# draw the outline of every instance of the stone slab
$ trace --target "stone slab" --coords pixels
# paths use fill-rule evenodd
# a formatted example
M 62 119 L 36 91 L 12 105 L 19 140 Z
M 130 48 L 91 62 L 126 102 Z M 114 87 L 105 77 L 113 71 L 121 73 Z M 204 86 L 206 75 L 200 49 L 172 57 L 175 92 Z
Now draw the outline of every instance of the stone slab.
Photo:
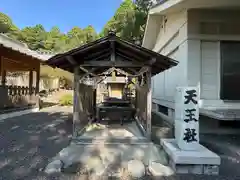
M 194 151 L 184 151 L 179 149 L 178 147 L 175 139 L 162 139 L 161 142 L 161 146 L 162 144 L 163 148 L 175 165 L 176 164 L 183 164 L 188 165 L 186 164 L 197 165 L 195 164 L 202 165 L 220 165 L 221 161 L 220 157 L 218 155 L 199 144 L 199 146 L 198 150 Z
M 127 167 L 128 171 L 134 179 L 135 178 L 143 178 L 141 177 L 145 176 L 145 170 L 146 172 L 144 164 L 143 165 L 142 161 L 136 160 L 131 160 L 130 162 L 129 160 Z
M 45 173 L 49 174 L 61 172 L 61 170 L 63 166 L 63 162 L 60 160 L 55 160 L 51 162 L 50 162 L 45 169 Z
M 171 167 L 163 165 L 163 164 L 157 162 L 153 162 L 151 163 L 150 163 L 148 168 L 150 173 L 154 176 L 158 177 L 163 176 L 170 176 L 174 174 L 174 172 L 171 168 Z

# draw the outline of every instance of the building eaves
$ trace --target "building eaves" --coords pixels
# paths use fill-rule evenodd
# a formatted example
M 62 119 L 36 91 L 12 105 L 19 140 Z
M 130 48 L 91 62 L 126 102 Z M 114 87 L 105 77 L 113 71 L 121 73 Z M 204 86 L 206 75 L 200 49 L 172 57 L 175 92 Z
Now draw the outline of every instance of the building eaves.
M 0 45 L 6 48 L 13 49 L 11 50 L 17 51 L 28 56 L 30 56 L 37 59 L 41 61 L 45 61 L 52 57 L 54 55 L 48 54 L 42 54 L 35 51 L 29 49 L 26 44 L 22 43 L 11 38 L 3 34 L 0 34 Z

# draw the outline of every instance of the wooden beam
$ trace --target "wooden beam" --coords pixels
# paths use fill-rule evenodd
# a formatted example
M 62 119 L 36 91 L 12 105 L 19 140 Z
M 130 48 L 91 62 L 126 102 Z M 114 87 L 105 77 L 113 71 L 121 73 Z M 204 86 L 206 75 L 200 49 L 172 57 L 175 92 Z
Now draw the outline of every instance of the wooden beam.
M 4 65 L 4 69 L 11 72 L 16 71 L 23 71 L 36 70 L 37 68 L 37 66 L 32 66 L 28 64 L 21 63 L 21 62 L 10 59 L 3 57 L 2 57 Z
M 1 85 L 4 86 L 5 86 L 6 82 L 6 71 L 4 67 L 4 61 L 2 57 L 1 57 L 0 61 L 1 65 Z
M 129 76 L 133 76 L 133 74 L 131 74 L 125 71 L 118 68 L 115 68 L 116 71 L 124 75 Z
M 77 66 L 74 70 L 74 95 L 73 99 L 74 97 L 73 108 L 73 136 L 76 137 L 77 135 L 78 129 L 78 125 L 80 124 L 79 120 L 80 122 L 80 101 L 79 103 L 80 99 L 79 92 L 80 91 L 79 86 L 79 69 Z
M 77 63 L 75 59 L 71 56 L 66 56 L 66 59 L 71 63 L 69 64 L 76 65 L 77 65 Z
M 141 61 L 141 59 L 143 59 L 145 60 L 146 63 L 146 61 L 145 57 L 148 58 L 147 57 L 149 56 L 146 56 L 144 57 L 145 58 L 142 57 L 140 57 L 133 53 L 135 52 L 133 50 L 133 52 L 129 50 L 131 49 L 124 49 L 126 50 L 122 49 L 118 49 L 118 51 L 120 54 L 121 55 L 132 59 L 136 59 L 136 61 Z
M 102 57 L 100 56 L 107 54 L 105 53 L 109 52 L 108 56 L 109 55 L 111 50 L 112 49 L 109 48 L 105 49 L 105 50 L 94 53 L 89 54 L 91 55 L 85 56 L 83 58 L 84 60 L 88 60 L 93 58 L 94 57 Z
M 40 66 L 39 69 L 36 70 L 36 89 L 37 95 L 39 93 L 39 89 L 40 83 L 39 85 L 40 81 Z
M 149 70 L 147 69 L 151 68 L 147 66 L 143 66 L 139 71 L 137 71 L 133 74 L 127 72 L 125 73 L 128 73 L 128 76 L 136 77 L 140 76 L 147 71 Z M 123 74 L 123 73 L 122 72 L 122 74 Z
M 27 55 L 11 49 L 3 47 L 1 47 L 1 55 L 6 58 L 16 61 L 17 61 L 23 64 L 26 64 L 33 67 L 38 67 L 38 65 L 39 65 L 41 61 L 37 59 Z
M 83 67 L 141 67 L 145 65 L 141 63 L 135 64 L 134 64 L 131 62 L 115 61 L 115 62 L 103 60 L 104 61 L 89 61 L 83 64 L 80 65 Z
M 85 74 L 81 76 L 80 81 L 84 79 L 86 76 L 91 75 L 97 77 L 99 76 L 96 75 L 92 73 L 98 68 L 93 68 L 90 70 L 88 70 L 82 67 L 79 68 L 84 71 L 85 73 Z M 84 69 L 85 70 L 83 70 L 83 69 Z
M 84 71 L 87 75 L 91 75 L 96 77 L 97 75 L 93 73 L 97 68 L 93 68 L 90 70 L 87 69 L 81 66 L 80 67 L 79 66 L 80 70 Z
M 94 88 L 93 91 L 93 100 L 92 104 L 93 108 L 93 116 L 96 117 L 96 113 L 97 103 L 97 89 Z
M 131 49 L 138 52 L 142 54 L 144 54 L 144 56 L 150 56 L 150 53 L 145 51 L 149 51 L 148 50 L 140 46 L 134 45 L 129 44 L 121 40 L 117 39 L 116 41 L 123 46 L 124 46 L 128 49 L 131 50 Z
M 128 69 L 135 74 L 137 74 L 137 71 L 135 69 L 131 68 L 126 68 Z
M 33 83 L 33 71 L 29 71 L 29 94 L 32 95 L 32 89 L 33 85 L 32 87 Z
M 151 79 L 151 70 L 150 67 L 147 73 L 146 72 L 147 82 L 147 89 L 148 87 L 147 92 L 147 135 L 150 139 L 151 137 L 151 131 L 152 125 L 151 121 L 152 121 L 151 117 L 152 111 L 152 94 Z
M 156 62 L 156 58 L 154 57 L 153 57 L 149 60 L 145 60 L 145 61 L 138 59 L 139 58 L 135 55 L 129 52 L 128 53 L 120 49 L 118 51 L 121 53 L 116 53 L 120 56 L 121 56 L 126 59 L 133 61 L 134 63 L 138 63 L 140 62 L 146 65 L 152 65 Z M 124 53 L 129 54 L 130 57 L 129 58 L 126 54 L 125 56 Z M 133 58 L 130 58 L 131 57 Z
M 103 77 L 99 80 L 95 83 L 98 84 L 100 83 L 108 77 L 106 76 Z
M 149 62 L 150 65 L 152 65 L 156 62 L 156 58 L 154 58 L 156 57 L 152 58 Z
M 99 39 L 95 41 L 88 44 L 86 44 L 82 46 L 81 47 L 74 50 L 74 52 L 70 52 L 67 54 L 76 55 L 80 53 L 83 53 L 89 50 L 91 50 L 98 47 L 99 46 L 100 46 L 105 43 L 108 42 L 108 39 L 105 40 Z
M 137 73 L 139 75 L 149 70 L 151 68 L 147 66 L 143 66 Z
M 110 41 L 111 45 L 110 43 L 111 47 L 111 60 L 110 58 L 111 62 L 115 62 L 116 59 L 114 58 L 116 57 L 115 50 L 115 45 L 114 41 Z
M 116 68 L 113 67 L 111 67 L 104 72 L 101 74 L 106 75 L 111 74 L 114 70 Z
M 131 61 L 133 63 L 143 63 L 144 65 L 144 62 L 140 60 L 136 60 L 138 59 L 135 57 L 130 57 L 121 53 L 118 53 L 122 51 L 121 50 L 117 50 L 120 51 L 115 53 L 120 57 L 121 60 L 125 61 L 128 60 L 126 61 Z M 124 52 L 123 50 L 122 52 Z

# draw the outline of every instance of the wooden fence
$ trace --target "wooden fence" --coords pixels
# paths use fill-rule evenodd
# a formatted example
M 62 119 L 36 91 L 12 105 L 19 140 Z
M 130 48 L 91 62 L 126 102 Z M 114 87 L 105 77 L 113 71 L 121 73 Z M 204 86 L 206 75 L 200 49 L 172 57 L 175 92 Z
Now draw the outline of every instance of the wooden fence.
M 36 88 L 34 87 L 30 89 L 29 87 L 21 86 L 0 86 L 0 95 L 1 99 L 0 104 L 0 109 L 6 109 L 23 107 L 32 106 L 38 105 L 39 101 L 39 97 L 38 97 Z
M 75 94 L 74 109 L 74 114 L 78 113 L 77 117 L 74 118 L 73 125 L 74 133 L 78 133 L 89 121 L 89 117 L 93 115 L 93 116 L 95 115 L 96 97 L 96 90 L 91 86 L 90 86 L 83 84 L 80 83 L 79 86 L 79 90 L 78 92 L 76 88 L 74 92 Z

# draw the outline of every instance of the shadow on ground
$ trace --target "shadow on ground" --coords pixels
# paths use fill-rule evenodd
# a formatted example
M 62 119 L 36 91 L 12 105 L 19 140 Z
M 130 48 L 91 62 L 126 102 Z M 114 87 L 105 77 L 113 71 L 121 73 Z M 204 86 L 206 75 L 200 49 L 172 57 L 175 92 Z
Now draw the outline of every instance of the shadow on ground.
M 49 108 L 48 110 L 5 120 L 0 122 L 0 180 L 12 180 L 17 179 L 27 180 L 62 179 L 80 179 L 80 176 L 72 175 L 56 174 L 49 176 L 38 170 L 45 167 L 54 156 L 69 144 L 72 132 L 72 116 L 71 111 L 66 111 L 58 107 L 54 108 Z M 240 179 L 240 172 L 238 167 L 240 166 L 240 144 L 239 142 L 240 136 L 212 135 L 201 135 L 201 143 L 203 144 L 211 150 L 217 153 L 221 157 L 222 163 L 220 167 L 220 176 L 185 175 L 178 175 L 162 178 L 156 178 L 168 180 L 166 179 L 176 180 L 180 179 L 187 180 L 196 180 L 200 179 L 207 180 Z M 157 119 L 153 121 L 153 140 L 159 143 L 159 138 L 173 137 L 173 128 L 168 126 L 158 117 L 152 117 Z
M 215 180 L 213 179 L 221 180 L 225 179 L 230 180 L 240 179 L 240 173 L 239 169 L 240 165 L 240 134 L 235 135 L 215 134 L 214 133 L 208 134 L 201 134 L 201 128 L 200 130 L 200 143 L 209 149 L 217 154 L 221 157 L 220 174 L 219 176 L 214 176 L 192 175 L 176 175 L 168 178 L 173 180 L 181 179 L 188 180 L 195 179 L 193 180 L 200 179 L 206 179 Z M 157 114 L 153 113 L 152 116 L 152 141 L 157 144 L 161 143 L 160 142 L 159 138 L 174 138 L 174 127 L 170 125 L 160 118 Z
M 49 160 L 57 154 L 60 150 L 68 145 L 71 137 L 72 131 L 72 123 L 71 119 L 72 114 L 67 112 L 66 113 L 62 112 L 55 111 L 54 109 L 50 109 L 49 111 L 34 113 L 0 121 L 0 179 L 8 180 L 19 179 L 29 179 L 33 180 L 36 177 L 41 176 L 41 172 L 38 170 L 45 167 Z

